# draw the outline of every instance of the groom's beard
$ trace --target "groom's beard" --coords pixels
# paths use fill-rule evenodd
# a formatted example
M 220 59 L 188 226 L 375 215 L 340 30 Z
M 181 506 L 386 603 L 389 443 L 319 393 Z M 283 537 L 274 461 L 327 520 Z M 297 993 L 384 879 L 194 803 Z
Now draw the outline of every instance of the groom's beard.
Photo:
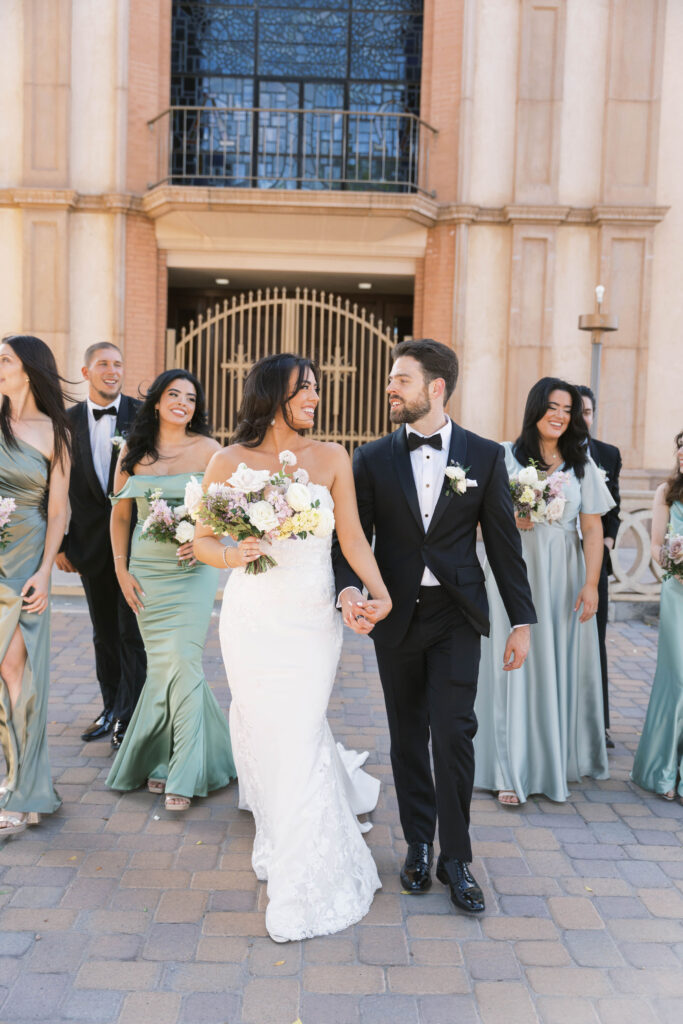
M 427 388 L 425 387 L 423 393 L 414 402 L 410 403 L 397 399 L 402 403 L 400 406 L 390 409 L 390 421 L 393 423 L 406 423 L 411 424 L 430 413 L 431 409 Z

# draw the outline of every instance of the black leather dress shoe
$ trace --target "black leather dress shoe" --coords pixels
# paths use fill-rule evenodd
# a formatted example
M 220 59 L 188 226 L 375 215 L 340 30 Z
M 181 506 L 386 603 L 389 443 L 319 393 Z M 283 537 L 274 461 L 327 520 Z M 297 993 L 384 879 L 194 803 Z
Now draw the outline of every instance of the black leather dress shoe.
M 117 750 L 119 749 L 125 735 L 128 723 L 118 719 L 114 720 L 111 742 L 112 747 Z
M 468 863 L 452 858 L 444 859 L 440 856 L 437 863 L 436 875 L 440 882 L 449 887 L 451 901 L 457 907 L 471 913 L 479 913 L 484 911 L 485 903 L 483 894 L 478 884 L 470 872 Z
M 84 732 L 81 736 L 81 739 L 86 742 L 100 738 L 106 735 L 111 731 L 113 722 L 113 716 L 111 711 L 104 709 L 93 722 Z
M 402 869 L 400 873 L 400 879 L 404 890 L 411 893 L 420 893 L 425 892 L 432 886 L 431 870 L 433 859 L 433 845 L 426 843 L 409 843 L 407 855 Z
M 605 734 L 606 749 L 615 749 L 615 743 L 611 738 L 608 731 L 606 729 Z

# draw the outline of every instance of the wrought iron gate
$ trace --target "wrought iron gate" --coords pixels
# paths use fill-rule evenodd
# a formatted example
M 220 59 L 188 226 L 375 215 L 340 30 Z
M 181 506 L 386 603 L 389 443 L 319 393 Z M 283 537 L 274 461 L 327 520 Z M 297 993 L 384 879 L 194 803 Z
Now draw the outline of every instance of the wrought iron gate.
M 297 288 L 292 296 L 282 287 L 239 295 L 216 305 L 214 311 L 183 328 L 177 341 L 175 331 L 167 331 L 167 366 L 188 369 L 203 382 L 216 438 L 226 444 L 234 433 L 246 374 L 257 358 L 283 351 L 295 352 L 316 360 L 321 370 L 321 399 L 314 436 L 320 439 L 341 442 L 350 453 L 359 445 L 391 430 L 384 390 L 391 363 L 391 349 L 396 340 L 394 333 L 357 304 L 325 292 Z

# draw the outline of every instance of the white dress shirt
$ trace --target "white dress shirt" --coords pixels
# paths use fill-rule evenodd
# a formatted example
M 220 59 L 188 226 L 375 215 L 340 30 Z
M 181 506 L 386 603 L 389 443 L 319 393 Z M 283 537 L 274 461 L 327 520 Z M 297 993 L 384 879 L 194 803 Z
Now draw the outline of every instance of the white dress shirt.
M 102 416 L 96 421 L 92 410 L 114 407 L 118 414 L 121 398 L 120 393 L 113 402 L 106 406 L 100 406 L 87 399 L 89 435 L 94 467 L 103 491 L 106 495 L 108 487 L 109 473 L 112 455 L 112 447 L 111 440 L 115 433 L 116 417 L 108 414 Z
M 452 428 L 451 419 L 447 418 L 443 426 L 437 433 L 441 435 L 442 445 L 441 450 L 437 450 L 428 445 L 424 445 L 410 452 L 411 466 L 416 487 L 423 528 L 427 532 L 439 497 L 445 484 L 445 471 L 447 467 Z M 440 586 L 439 582 L 426 566 L 421 581 L 421 586 Z M 409 425 L 405 425 L 407 435 L 413 433 L 423 436 Z

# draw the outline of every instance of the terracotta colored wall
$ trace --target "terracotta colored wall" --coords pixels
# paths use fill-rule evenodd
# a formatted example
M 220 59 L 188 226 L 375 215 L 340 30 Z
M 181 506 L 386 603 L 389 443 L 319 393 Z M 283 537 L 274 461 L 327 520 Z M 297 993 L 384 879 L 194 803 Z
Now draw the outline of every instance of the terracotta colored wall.
M 145 218 L 132 216 L 127 219 L 126 252 L 125 351 L 127 371 L 127 388 L 132 394 L 139 385 L 145 388 L 164 367 L 167 275 L 165 254 L 158 252 L 153 223 Z

